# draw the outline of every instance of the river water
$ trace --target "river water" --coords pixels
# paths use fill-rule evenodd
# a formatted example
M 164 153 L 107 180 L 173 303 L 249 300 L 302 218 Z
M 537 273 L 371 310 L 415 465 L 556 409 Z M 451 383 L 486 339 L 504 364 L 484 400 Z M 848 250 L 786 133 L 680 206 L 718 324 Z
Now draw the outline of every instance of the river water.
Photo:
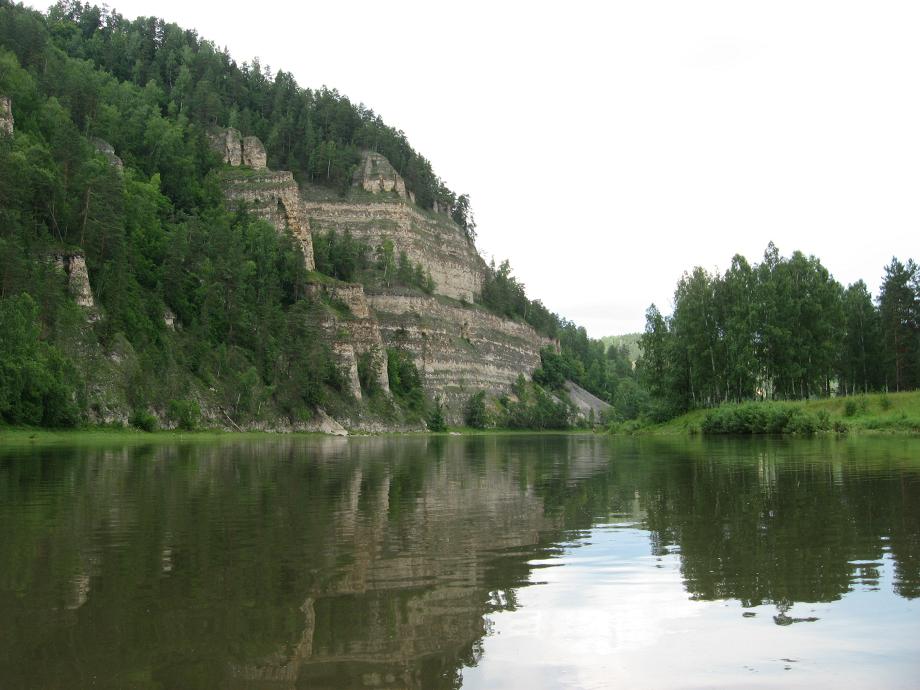
M 492 435 L 465 437 L 280 438 L 206 442 L 0 448 L 0 688 L 835 688 L 917 688 L 920 679 L 920 440 L 900 438 L 808 439 L 618 439 L 592 435 Z

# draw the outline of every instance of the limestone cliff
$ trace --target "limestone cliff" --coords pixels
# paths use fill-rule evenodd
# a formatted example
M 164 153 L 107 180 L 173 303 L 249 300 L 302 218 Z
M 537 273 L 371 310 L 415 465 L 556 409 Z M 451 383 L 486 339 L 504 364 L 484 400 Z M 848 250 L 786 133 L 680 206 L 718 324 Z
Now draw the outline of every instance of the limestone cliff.
M 339 316 L 328 314 L 322 318 L 321 326 L 326 334 L 327 339 L 349 386 L 350 393 L 358 400 L 363 399 L 358 373 L 358 360 L 363 355 L 368 355 L 375 371 L 378 385 L 385 393 L 389 393 L 389 384 L 385 346 L 375 317 L 370 311 L 363 287 L 357 284 L 341 283 L 309 285 L 309 292 L 315 296 L 323 294 L 345 306 L 349 313 Z
M 529 326 L 498 317 L 480 308 L 455 303 L 435 297 L 392 294 L 369 295 L 369 302 L 378 320 L 383 338 L 388 346 L 402 347 L 411 352 L 429 393 L 445 402 L 447 420 L 454 424 L 462 423 L 463 405 L 473 393 L 482 390 L 496 396 L 507 392 L 519 375 L 529 376 L 540 364 L 540 348 L 552 345 L 552 341 L 539 335 Z
M 212 131 L 209 136 L 210 143 L 226 164 L 239 170 L 227 172 L 224 177 L 224 192 L 231 208 L 238 208 L 244 205 L 250 213 L 268 222 L 281 232 L 288 228 L 300 244 L 308 271 L 315 269 L 311 232 L 297 183 L 290 171 L 271 171 L 266 166 L 267 155 L 261 141 L 253 136 L 242 137 L 237 129 L 228 128 Z
M 417 207 L 401 176 L 382 155 L 367 152 L 354 175 L 354 185 L 362 190 L 346 198 L 305 199 L 291 173 L 267 170 L 265 150 L 256 137 L 242 137 L 237 130 L 214 130 L 210 141 L 229 168 L 224 173 L 224 192 L 231 207 L 243 207 L 282 230 L 288 227 L 301 242 L 309 269 L 313 269 L 312 232 L 348 232 L 373 250 L 387 240 L 391 241 L 397 254 L 404 252 L 413 264 L 420 264 L 435 282 L 434 295 L 423 295 L 409 290 L 374 287 L 374 294 L 366 295 L 363 285 L 332 281 L 311 283 L 307 293 L 342 306 L 321 311 L 316 317 L 353 398 L 363 399 L 359 376 L 359 363 L 364 357 L 374 368 L 380 389 L 389 393 L 386 348 L 399 347 L 409 352 L 419 370 L 427 394 L 444 402 L 447 421 L 453 424 L 462 423 L 463 406 L 470 396 L 482 389 L 495 396 L 505 393 L 519 376 L 529 377 L 540 364 L 540 349 L 552 343 L 525 324 L 504 319 L 473 305 L 480 291 L 487 268 L 472 242 L 449 217 Z
M 414 202 L 414 194 L 408 192 L 403 179 L 384 156 L 375 152 L 365 152 L 360 165 L 353 176 L 353 185 L 371 193 L 394 192 L 401 198 L 408 198 Z
M 384 347 L 401 347 L 411 353 L 428 394 L 443 401 L 448 423 L 462 424 L 463 405 L 470 396 L 482 389 L 495 396 L 508 392 L 512 383 L 521 375 L 529 377 L 540 364 L 540 349 L 553 343 L 535 332 L 530 326 L 498 317 L 472 304 L 481 290 L 486 268 L 473 243 L 448 216 L 416 207 L 406 190 L 404 181 L 381 154 L 367 152 L 354 176 L 354 185 L 371 194 L 342 200 L 307 200 L 303 206 L 313 232 L 347 232 L 373 249 L 390 239 L 397 253 L 405 252 L 410 261 L 430 273 L 435 284 L 433 296 L 420 295 L 407 290 L 375 288 L 375 293 L 368 295 L 369 321 L 376 321 Z M 342 342 L 337 342 L 335 350 L 350 373 L 350 355 Z M 377 343 L 376 335 L 366 341 Z
M 420 263 L 431 275 L 435 283 L 435 293 L 471 303 L 480 291 L 486 266 L 473 245 L 453 222 L 445 216 L 423 210 L 398 198 L 384 198 L 363 201 L 306 201 L 305 208 L 313 232 L 348 231 L 352 236 L 365 242 L 374 249 L 386 239 L 391 240 L 397 253 L 405 251 L 412 264 Z

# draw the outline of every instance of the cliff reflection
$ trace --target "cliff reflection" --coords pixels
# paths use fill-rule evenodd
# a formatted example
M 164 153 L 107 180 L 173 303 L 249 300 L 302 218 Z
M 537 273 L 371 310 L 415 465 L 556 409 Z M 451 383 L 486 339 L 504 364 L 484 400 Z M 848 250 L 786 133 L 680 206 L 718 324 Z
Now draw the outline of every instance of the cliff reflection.
M 0 547 L 0 660 L 3 687 L 309 687 L 448 688 L 460 686 L 460 671 L 478 659 L 490 612 L 516 608 L 516 590 L 533 580 L 535 560 L 547 560 L 598 523 L 630 521 L 648 528 L 653 552 L 680 551 L 686 588 L 694 598 L 777 604 L 780 616 L 793 602 L 834 600 L 855 586 L 878 587 L 881 559 L 894 559 L 896 592 L 914 598 L 920 586 L 920 469 L 903 443 L 701 442 L 673 444 L 582 436 L 301 439 L 101 449 L 58 448 L 0 452 L 0 513 L 6 532 Z

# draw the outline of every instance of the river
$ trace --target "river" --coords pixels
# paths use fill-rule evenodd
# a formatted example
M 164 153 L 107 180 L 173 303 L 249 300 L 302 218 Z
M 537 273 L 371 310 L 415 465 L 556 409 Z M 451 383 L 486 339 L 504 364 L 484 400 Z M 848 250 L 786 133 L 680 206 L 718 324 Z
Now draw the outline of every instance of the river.
M 920 669 L 920 439 L 879 437 L 796 439 L 611 438 L 598 435 L 512 435 L 337 438 L 295 437 L 209 441 L 0 447 L 0 688 L 380 688 L 917 688 Z

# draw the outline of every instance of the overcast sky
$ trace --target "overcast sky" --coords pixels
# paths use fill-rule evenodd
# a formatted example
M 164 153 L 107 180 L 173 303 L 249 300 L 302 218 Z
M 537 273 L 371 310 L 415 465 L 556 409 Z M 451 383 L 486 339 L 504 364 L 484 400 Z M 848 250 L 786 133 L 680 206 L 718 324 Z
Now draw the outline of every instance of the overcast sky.
M 387 123 L 402 130 L 454 191 L 470 193 L 478 225 L 480 250 L 485 257 L 508 258 L 530 295 L 599 336 L 642 330 L 645 308 L 652 302 L 668 313 L 679 274 L 695 265 L 724 270 L 736 252 L 756 263 L 771 239 L 785 256 L 795 249 L 817 255 L 842 284 L 864 278 L 874 294 L 890 256 L 920 258 L 920 2 L 697 1 L 432 3 L 398 1 L 212 3 L 171 0 L 113 0 L 112 5 L 126 17 L 154 14 L 199 32 L 242 62 L 258 56 L 263 65 L 291 72 L 303 87 L 330 86 L 381 114 Z

